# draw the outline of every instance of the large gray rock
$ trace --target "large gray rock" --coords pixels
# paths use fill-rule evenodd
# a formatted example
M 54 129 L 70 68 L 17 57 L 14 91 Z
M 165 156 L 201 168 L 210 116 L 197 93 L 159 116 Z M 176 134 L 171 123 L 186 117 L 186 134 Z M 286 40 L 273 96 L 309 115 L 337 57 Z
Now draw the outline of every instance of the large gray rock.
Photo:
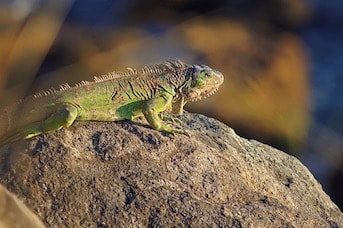
M 1 182 L 26 202 L 48 227 L 83 227 L 144 226 L 156 227 L 177 226 L 201 227 L 205 226 L 230 227 L 343 227 L 343 214 L 323 191 L 321 186 L 310 173 L 297 159 L 271 147 L 253 140 L 247 140 L 236 135 L 232 129 L 216 120 L 199 115 L 187 113 L 181 117 L 183 128 L 189 131 L 189 137 L 184 135 L 169 135 L 147 128 L 144 124 L 125 121 L 115 123 L 95 122 L 79 122 L 68 128 L 0 149 Z

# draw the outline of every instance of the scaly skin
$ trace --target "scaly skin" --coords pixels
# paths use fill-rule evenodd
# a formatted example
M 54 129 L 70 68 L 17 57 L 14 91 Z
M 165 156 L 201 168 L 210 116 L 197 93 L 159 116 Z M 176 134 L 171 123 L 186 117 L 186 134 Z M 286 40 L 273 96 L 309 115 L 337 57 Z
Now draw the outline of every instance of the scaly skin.
M 175 60 L 161 64 L 145 67 L 140 71 L 129 69 L 129 73 L 114 72 L 95 78 L 94 82 L 83 82 L 71 88 L 68 84 L 61 85 L 59 91 L 52 89 L 27 98 L 18 104 L 1 112 L 0 127 L 0 146 L 17 140 L 30 138 L 48 132 L 70 126 L 76 120 L 114 121 L 123 120 L 132 120 L 143 115 L 153 129 L 170 133 L 185 133 L 185 131 L 171 127 L 160 120 L 159 113 L 167 110 L 174 113 L 182 114 L 183 108 L 187 101 L 194 101 L 214 93 L 223 82 L 223 74 L 204 65 L 190 65 Z

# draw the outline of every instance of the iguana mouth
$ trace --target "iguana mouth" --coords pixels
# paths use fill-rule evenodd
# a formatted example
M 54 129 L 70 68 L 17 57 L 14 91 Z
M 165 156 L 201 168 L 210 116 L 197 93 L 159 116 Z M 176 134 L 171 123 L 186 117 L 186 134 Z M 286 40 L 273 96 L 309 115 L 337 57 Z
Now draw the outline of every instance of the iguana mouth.
M 194 93 L 195 95 L 193 99 L 192 97 L 194 96 L 190 95 L 190 101 L 192 101 L 192 102 L 200 100 L 205 99 L 212 95 L 218 91 L 218 88 L 214 88 L 210 90 L 200 91 L 202 92 L 198 91 L 193 91 L 192 94 Z

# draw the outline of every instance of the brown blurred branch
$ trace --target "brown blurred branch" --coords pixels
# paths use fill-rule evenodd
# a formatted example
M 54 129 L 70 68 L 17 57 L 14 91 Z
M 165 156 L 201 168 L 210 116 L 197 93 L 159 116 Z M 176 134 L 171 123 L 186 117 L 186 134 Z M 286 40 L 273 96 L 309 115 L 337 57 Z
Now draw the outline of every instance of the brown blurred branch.
M 36 9 L 27 17 L 19 21 L 11 20 L 10 19 L 5 22 L 7 28 L 1 35 L 1 39 L 7 41 L 0 51 L 1 60 L 0 65 L 0 92 L 1 94 L 0 103 L 7 103 L 7 98 L 20 98 L 24 96 L 55 38 L 73 1 L 74 0 L 62 0 L 58 1 L 48 1 L 41 5 Z M 6 81 L 16 82 L 16 86 L 11 88 L 6 88 Z M 9 18 L 12 15 L 7 14 Z

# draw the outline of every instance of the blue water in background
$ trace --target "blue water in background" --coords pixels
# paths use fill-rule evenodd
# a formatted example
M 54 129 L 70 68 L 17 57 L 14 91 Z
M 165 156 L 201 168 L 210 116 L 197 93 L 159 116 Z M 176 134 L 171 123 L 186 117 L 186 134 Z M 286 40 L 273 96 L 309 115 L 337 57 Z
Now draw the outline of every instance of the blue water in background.
M 312 118 L 306 151 L 302 160 L 323 186 L 324 189 L 342 209 L 343 203 L 343 120 L 343 0 L 338 0 L 324 1 L 318 0 L 314 0 L 310 2 L 314 10 L 314 16 L 310 23 L 301 30 L 300 34 L 306 46 L 310 59 L 310 73 L 312 104 L 311 114 Z

